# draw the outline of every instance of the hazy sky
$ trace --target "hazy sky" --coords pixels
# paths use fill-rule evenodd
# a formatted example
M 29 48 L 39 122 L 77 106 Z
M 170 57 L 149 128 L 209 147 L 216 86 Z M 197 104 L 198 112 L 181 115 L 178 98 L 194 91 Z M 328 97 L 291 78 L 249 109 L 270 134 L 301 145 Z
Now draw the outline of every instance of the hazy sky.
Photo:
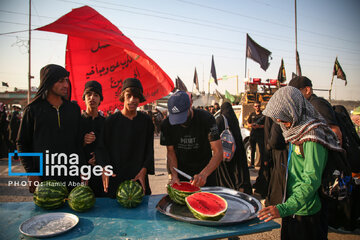
M 245 73 L 246 32 L 259 44 L 272 52 L 272 59 L 266 72 L 254 61 L 248 58 L 247 65 L 250 77 L 259 77 L 263 79 L 276 78 L 283 57 L 288 81 L 291 79 L 291 74 L 296 71 L 295 64 L 294 0 L 138 0 L 127 1 L 117 0 L 80 0 L 76 1 L 58 0 L 32 0 L 32 29 L 49 24 L 74 9 L 85 5 L 92 7 L 116 26 L 163 69 L 173 80 L 178 76 L 183 80 L 190 91 L 194 88 L 192 83 L 195 66 L 198 73 L 201 90 L 208 91 L 208 82 L 210 75 L 211 57 L 213 53 L 218 77 L 239 75 L 240 90 L 242 90 Z M 339 100 L 360 100 L 360 0 L 297 0 L 298 22 L 298 48 L 303 76 L 307 76 L 312 80 L 315 89 L 329 89 L 336 55 L 347 77 L 348 83 L 345 87 L 343 81 L 335 77 L 332 97 Z M 8 83 L 11 91 L 15 87 L 27 89 L 28 61 L 27 49 L 29 0 L 0 0 L 0 81 Z M 39 70 L 47 64 L 54 63 L 65 66 L 66 35 L 33 30 L 32 35 L 32 65 L 31 72 L 34 77 L 31 85 L 39 86 Z M 218 90 L 223 93 L 227 90 L 231 93 L 236 94 L 236 80 L 234 78 L 219 82 Z M 328 97 L 328 92 L 314 92 L 319 95 Z M 217 85 L 211 83 L 211 93 Z M 0 91 L 5 91 L 6 87 L 0 87 Z M 4 33 L 24 31 L 10 34 Z

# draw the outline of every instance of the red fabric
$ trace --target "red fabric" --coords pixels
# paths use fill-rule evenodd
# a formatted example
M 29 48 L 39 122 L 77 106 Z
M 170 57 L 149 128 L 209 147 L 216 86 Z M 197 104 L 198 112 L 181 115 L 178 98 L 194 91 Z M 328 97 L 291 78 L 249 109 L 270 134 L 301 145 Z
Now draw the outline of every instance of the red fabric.
M 95 80 L 101 83 L 103 90 L 104 99 L 99 108 L 105 112 L 117 108 L 121 109 L 123 107 L 119 100 L 123 80 L 129 77 L 137 77 L 142 83 L 146 100 L 142 105 L 151 102 L 167 95 L 174 88 L 174 84 L 167 74 L 149 57 L 128 38 L 114 25 L 96 11 L 88 6 L 84 6 L 73 10 L 56 21 L 48 25 L 37 29 L 38 30 L 67 34 L 68 38 L 66 50 L 66 68 L 70 73 L 70 79 L 72 86 L 72 100 L 77 101 L 82 109 L 85 109 L 85 105 L 82 99 L 85 83 L 91 80 Z

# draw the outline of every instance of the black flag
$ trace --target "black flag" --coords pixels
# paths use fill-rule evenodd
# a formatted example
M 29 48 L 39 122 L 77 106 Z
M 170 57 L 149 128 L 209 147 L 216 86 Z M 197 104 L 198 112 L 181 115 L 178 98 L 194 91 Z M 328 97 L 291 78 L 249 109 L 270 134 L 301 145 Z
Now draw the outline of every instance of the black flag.
M 246 49 L 246 57 L 253 59 L 256 62 L 260 64 L 261 68 L 265 71 L 266 71 L 270 64 L 269 62 L 269 58 L 271 54 L 272 53 L 258 44 L 247 34 Z
M 284 64 L 283 59 L 281 60 L 281 64 L 278 74 L 278 80 L 281 84 L 282 83 L 286 81 L 286 74 Z
M 196 69 L 195 67 L 194 78 L 194 80 L 193 81 L 196 86 L 196 88 L 199 92 L 199 83 Z
M 179 89 L 181 91 L 186 91 L 187 93 L 187 89 L 185 85 L 181 79 L 177 76 L 176 81 L 176 89 Z
M 8 83 L 4 82 L 2 82 L 2 86 L 9 87 Z
M 299 54 L 297 50 L 296 53 L 296 72 L 298 76 L 302 76 L 300 64 Z
M 337 56 L 336 58 L 333 71 L 333 76 L 337 75 L 337 78 L 344 80 L 345 80 L 345 87 L 347 84 L 346 76 L 345 74 L 337 59 Z
M 214 80 L 216 85 L 218 85 L 216 72 L 215 67 L 214 61 L 214 57 L 212 54 L 211 72 L 211 75 Z
M 216 89 L 215 88 L 215 93 L 218 99 L 221 100 L 219 99 L 224 99 L 220 92 Z

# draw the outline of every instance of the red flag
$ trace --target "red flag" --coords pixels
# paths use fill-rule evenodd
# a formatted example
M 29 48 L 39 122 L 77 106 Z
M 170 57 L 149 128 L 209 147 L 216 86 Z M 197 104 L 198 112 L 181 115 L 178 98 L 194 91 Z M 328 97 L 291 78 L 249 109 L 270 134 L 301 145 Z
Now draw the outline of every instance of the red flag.
M 91 80 L 96 80 L 102 84 L 104 100 L 99 107 L 102 111 L 111 111 L 117 108 L 121 109 L 123 107 L 119 100 L 119 95 L 121 91 L 123 80 L 129 77 L 137 77 L 142 83 L 146 100 L 142 105 L 153 101 L 167 95 L 174 87 L 173 82 L 163 70 L 115 26 L 91 7 L 85 6 L 73 10 L 56 21 L 37 30 L 47 31 L 67 34 L 68 38 L 66 50 L 66 68 L 70 73 L 70 78 L 72 86 L 72 99 L 77 101 L 82 109 L 85 109 L 85 105 L 82 99 L 85 83 Z

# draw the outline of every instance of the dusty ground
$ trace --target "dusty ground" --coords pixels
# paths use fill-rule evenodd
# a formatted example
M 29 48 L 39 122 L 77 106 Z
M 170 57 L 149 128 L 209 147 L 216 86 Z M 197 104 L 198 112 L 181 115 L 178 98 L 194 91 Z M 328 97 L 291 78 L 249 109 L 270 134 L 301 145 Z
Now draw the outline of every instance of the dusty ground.
M 5 159 L 0 159 L 0 202 L 23 201 L 32 201 L 32 194 L 29 193 L 27 186 L 21 186 L 21 183 L 25 183 L 26 179 L 25 177 L 12 177 L 8 176 L 8 160 L 4 158 Z M 159 137 L 155 137 L 154 147 L 155 153 L 155 175 L 150 176 L 150 183 L 153 194 L 166 194 L 166 185 L 168 181 L 168 177 L 166 167 L 166 151 L 165 147 L 159 145 Z M 240 236 L 241 240 L 259 239 L 274 240 L 280 239 L 280 229 L 276 229 L 271 231 L 256 234 L 252 234 Z M 342 234 L 329 231 L 328 238 L 330 240 L 351 240 L 360 239 L 360 234 Z M 12 161 L 12 172 L 23 172 L 23 169 L 21 165 L 18 161 Z M 254 182 L 257 175 L 257 170 L 250 170 L 251 177 L 251 181 Z M 13 183 L 18 181 L 20 186 L 14 187 Z M 275 222 L 281 223 L 280 219 Z M 263 199 L 259 200 L 263 203 Z

